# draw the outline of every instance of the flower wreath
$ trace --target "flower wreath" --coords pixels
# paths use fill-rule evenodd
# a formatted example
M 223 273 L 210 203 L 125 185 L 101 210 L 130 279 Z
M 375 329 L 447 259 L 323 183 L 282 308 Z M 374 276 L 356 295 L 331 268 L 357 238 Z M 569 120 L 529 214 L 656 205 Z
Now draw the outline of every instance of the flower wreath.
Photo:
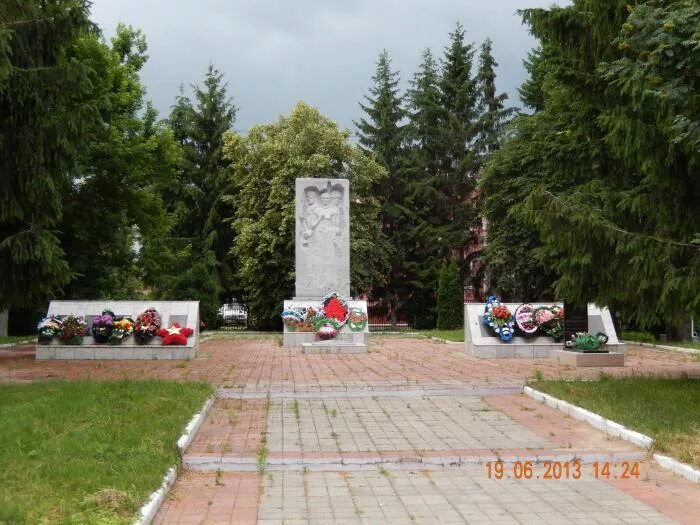
M 598 350 L 604 346 L 607 343 L 608 339 L 607 335 L 601 332 L 594 335 L 587 332 L 578 332 L 573 334 L 569 340 L 565 342 L 565 346 L 570 349 L 583 352 L 593 352 Z
M 48 343 L 57 335 L 61 332 L 62 322 L 60 318 L 52 314 L 42 319 L 37 326 L 37 331 L 38 341 L 41 343 Z
M 146 343 L 152 339 L 160 328 L 161 324 L 161 317 L 155 308 L 148 308 L 137 317 L 134 327 L 134 336 L 139 343 Z
M 366 326 L 368 321 L 368 317 L 366 313 L 360 308 L 351 308 L 348 319 L 348 324 L 351 330 L 355 332 L 362 331 Z
M 547 335 L 551 337 L 556 341 L 560 341 L 564 336 L 564 311 L 562 307 L 556 306 L 549 307 L 545 306 L 541 306 L 534 309 L 534 319 L 539 329 Z
M 101 315 L 93 317 L 92 329 L 91 330 L 93 338 L 96 343 L 104 343 L 108 341 L 112 333 L 114 326 L 114 313 L 109 310 L 104 310 Z
M 174 322 L 170 328 L 162 328 L 157 331 L 157 335 L 163 339 L 162 344 L 163 346 L 170 345 L 187 345 L 187 337 L 193 334 L 194 330 L 192 328 L 180 326 L 178 322 Z
M 61 330 L 59 336 L 61 340 L 67 344 L 73 344 L 77 345 L 82 343 L 83 339 L 87 332 L 87 324 L 83 317 L 79 317 L 71 314 L 66 316 L 62 319 Z
M 516 308 L 514 316 L 517 328 L 526 336 L 532 336 L 537 332 L 538 326 L 534 318 L 534 307 L 530 304 L 522 304 Z
M 122 317 L 114 322 L 113 329 L 109 339 L 110 344 L 121 344 L 122 340 L 132 334 L 134 330 L 134 323 L 132 319 L 128 317 Z
M 485 312 L 483 316 L 483 323 L 499 336 L 502 341 L 509 342 L 513 339 L 515 322 L 512 314 L 506 306 L 501 304 L 500 299 L 496 296 L 489 296 L 486 303 Z
M 285 309 L 281 315 L 283 322 L 289 331 L 317 332 L 317 339 L 327 340 L 336 337 L 339 330 L 348 322 L 351 313 L 346 299 L 336 291 L 325 296 L 322 300 L 322 308 L 318 310 L 312 307 L 296 307 Z

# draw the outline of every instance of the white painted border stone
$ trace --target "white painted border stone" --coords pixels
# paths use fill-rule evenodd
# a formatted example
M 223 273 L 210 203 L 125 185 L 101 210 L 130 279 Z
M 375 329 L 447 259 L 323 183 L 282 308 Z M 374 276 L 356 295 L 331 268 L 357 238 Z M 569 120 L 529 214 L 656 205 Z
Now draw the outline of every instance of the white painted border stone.
M 597 414 L 529 387 L 525 385 L 524 393 L 537 401 L 559 410 L 575 418 L 586 422 L 609 435 L 626 440 L 646 449 L 651 449 L 654 444 L 653 438 L 630 429 L 614 421 L 604 418 Z M 687 464 L 678 461 L 670 457 L 654 453 L 653 458 L 658 465 L 694 483 L 700 483 L 700 471 Z
M 134 525 L 150 525 L 161 506 L 167 494 L 174 484 L 177 478 L 177 471 L 175 467 L 171 467 L 166 474 L 160 487 L 150 495 L 148 502 L 143 506 L 141 508 L 139 512 L 140 516 L 134 523 Z
M 630 345 L 660 350 L 663 350 L 676 352 L 694 355 L 700 355 L 700 350 L 691 348 L 680 347 L 676 346 L 665 345 L 661 345 L 631 341 L 626 341 L 626 339 L 623 343 Z
M 161 506 L 165 498 L 177 479 L 177 465 L 169 469 L 166 474 L 160 487 L 153 492 L 149 497 L 148 501 L 143 505 L 139 511 L 139 518 L 135 521 L 133 525 L 150 525 Z M 177 441 L 177 446 L 181 456 L 194 438 L 215 400 L 216 393 L 206 400 L 199 412 L 195 414 L 186 426 L 184 432 Z

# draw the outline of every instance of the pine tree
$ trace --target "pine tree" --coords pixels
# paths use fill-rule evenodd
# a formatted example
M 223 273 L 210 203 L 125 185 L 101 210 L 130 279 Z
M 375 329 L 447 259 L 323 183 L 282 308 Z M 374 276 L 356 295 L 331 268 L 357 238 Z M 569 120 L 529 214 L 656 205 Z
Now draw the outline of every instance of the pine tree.
M 0 276 L 0 309 L 21 306 L 33 307 L 58 293 L 71 276 L 56 230 L 63 212 L 63 199 L 70 190 L 70 174 L 73 170 L 79 153 L 85 148 L 89 130 L 99 119 L 93 89 L 93 75 L 90 65 L 74 58 L 82 36 L 93 34 L 97 30 L 88 19 L 88 2 L 79 0 L 56 0 L 51 2 L 3 2 L 0 6 Z

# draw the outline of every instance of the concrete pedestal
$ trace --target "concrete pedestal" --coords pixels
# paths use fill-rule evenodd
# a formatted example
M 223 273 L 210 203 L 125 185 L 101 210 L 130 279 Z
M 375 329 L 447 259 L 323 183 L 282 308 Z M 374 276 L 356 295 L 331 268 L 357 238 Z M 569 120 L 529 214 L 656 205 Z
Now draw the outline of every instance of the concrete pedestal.
M 624 362 L 625 354 L 621 352 L 595 353 L 593 352 L 587 353 L 559 349 L 551 352 L 550 357 L 551 361 L 564 365 L 579 367 L 624 367 Z

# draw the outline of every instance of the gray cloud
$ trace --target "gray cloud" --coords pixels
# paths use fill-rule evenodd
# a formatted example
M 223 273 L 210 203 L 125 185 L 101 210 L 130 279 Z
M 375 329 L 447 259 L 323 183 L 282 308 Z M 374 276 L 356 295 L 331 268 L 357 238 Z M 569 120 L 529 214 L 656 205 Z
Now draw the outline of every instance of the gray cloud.
M 225 74 L 231 96 L 239 109 L 235 128 L 245 130 L 254 124 L 270 122 L 289 112 L 297 101 L 302 100 L 317 107 L 342 127 L 354 130 L 352 122 L 362 116 L 358 104 L 368 91 L 379 51 L 388 49 L 394 70 L 399 70 L 404 88 L 416 70 L 422 50 L 429 47 L 436 56 L 440 56 L 457 21 L 461 22 L 467 33 L 467 39 L 479 46 L 486 37 L 492 38 L 494 55 L 499 64 L 497 81 L 499 90 L 508 92 L 511 105 L 518 105 L 516 88 L 526 79 L 522 61 L 535 43 L 515 13 L 517 9 L 549 6 L 552 0 L 495 0 L 488 2 L 473 0 L 277 0 L 244 1 L 202 0 L 198 2 L 165 0 L 93 0 L 93 17 L 109 39 L 120 21 L 141 29 L 147 36 L 150 57 L 141 75 L 150 97 L 162 116 L 167 115 L 181 84 L 190 92 L 189 85 L 201 83 L 209 62 Z

